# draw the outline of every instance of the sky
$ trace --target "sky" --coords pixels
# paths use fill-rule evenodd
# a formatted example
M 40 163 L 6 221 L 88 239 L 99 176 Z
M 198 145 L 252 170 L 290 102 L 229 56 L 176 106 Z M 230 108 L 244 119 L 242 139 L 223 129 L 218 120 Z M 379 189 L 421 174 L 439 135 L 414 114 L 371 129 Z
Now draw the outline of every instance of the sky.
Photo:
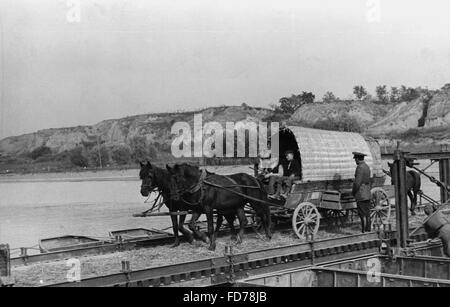
M 377 85 L 397 86 L 402 85 L 439 88 L 450 81 L 450 2 L 446 0 L 317 0 L 313 1 L 285 0 L 44 0 L 0 0 L 0 138 L 31 132 L 41 129 L 91 124 L 107 119 L 145 113 L 195 109 L 211 106 L 248 104 L 254 106 L 267 107 L 285 96 L 311 90 L 319 100 L 327 90 L 344 99 L 350 97 L 354 85 L 363 84 L 372 94 Z

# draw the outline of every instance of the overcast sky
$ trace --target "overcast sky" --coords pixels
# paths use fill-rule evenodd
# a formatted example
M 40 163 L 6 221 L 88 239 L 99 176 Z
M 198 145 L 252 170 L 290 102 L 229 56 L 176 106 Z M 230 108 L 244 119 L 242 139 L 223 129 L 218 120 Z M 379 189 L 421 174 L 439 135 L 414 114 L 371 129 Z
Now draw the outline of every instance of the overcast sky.
M 319 100 L 328 89 L 343 99 L 351 96 L 353 85 L 362 84 L 372 92 L 378 84 L 420 86 L 438 88 L 450 81 L 450 5 L 448 0 L 379 0 L 368 0 L 263 1 L 227 0 L 165 1 L 123 0 L 79 0 L 81 7 L 77 10 L 77 0 L 0 0 L 1 36 L 1 64 L 0 138 L 46 128 L 90 124 L 106 119 L 151 112 L 160 112 L 220 105 L 237 105 L 243 102 L 255 106 L 269 106 L 281 97 L 306 90 L 313 92 Z

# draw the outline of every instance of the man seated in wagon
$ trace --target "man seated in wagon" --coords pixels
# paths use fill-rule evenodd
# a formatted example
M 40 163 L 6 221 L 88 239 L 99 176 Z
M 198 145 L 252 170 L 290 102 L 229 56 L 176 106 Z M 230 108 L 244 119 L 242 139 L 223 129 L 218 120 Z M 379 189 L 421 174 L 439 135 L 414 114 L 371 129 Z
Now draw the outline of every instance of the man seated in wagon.
M 269 197 L 277 199 L 281 196 L 285 197 L 290 192 L 293 182 L 301 179 L 301 167 L 299 162 L 294 159 L 294 150 L 287 150 L 285 154 L 286 159 L 271 170 L 273 171 L 269 173 L 264 177 L 271 179 L 269 181 Z M 283 193 L 283 183 L 285 187 L 285 189 Z

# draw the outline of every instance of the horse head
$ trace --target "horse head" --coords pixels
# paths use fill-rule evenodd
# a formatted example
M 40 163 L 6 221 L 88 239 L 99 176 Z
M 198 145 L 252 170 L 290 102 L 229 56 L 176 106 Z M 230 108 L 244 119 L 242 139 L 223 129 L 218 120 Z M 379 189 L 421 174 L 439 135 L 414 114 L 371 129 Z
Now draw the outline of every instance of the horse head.
M 142 182 L 141 185 L 141 189 L 140 191 L 142 196 L 147 197 L 152 192 L 155 187 L 156 183 L 155 182 L 155 175 L 153 167 L 149 161 L 145 164 L 141 162 L 140 164 L 141 168 L 140 171 L 139 176 Z
M 172 167 L 165 165 L 170 175 L 170 184 L 171 198 L 176 201 L 180 200 L 181 195 L 188 192 L 194 186 L 198 184 L 200 175 L 200 171 L 198 167 L 187 164 L 176 164 Z

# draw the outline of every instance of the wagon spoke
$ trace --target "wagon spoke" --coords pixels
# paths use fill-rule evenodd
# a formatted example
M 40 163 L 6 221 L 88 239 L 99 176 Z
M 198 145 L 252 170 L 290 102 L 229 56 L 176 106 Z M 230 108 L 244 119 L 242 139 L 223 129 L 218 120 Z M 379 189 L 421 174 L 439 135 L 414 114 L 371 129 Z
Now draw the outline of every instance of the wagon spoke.
M 316 233 L 319 226 L 320 216 L 318 212 L 316 207 L 310 203 L 306 202 L 298 205 L 294 212 L 292 219 L 292 225 L 293 229 L 298 237 L 304 240 L 306 236 L 314 235 Z

